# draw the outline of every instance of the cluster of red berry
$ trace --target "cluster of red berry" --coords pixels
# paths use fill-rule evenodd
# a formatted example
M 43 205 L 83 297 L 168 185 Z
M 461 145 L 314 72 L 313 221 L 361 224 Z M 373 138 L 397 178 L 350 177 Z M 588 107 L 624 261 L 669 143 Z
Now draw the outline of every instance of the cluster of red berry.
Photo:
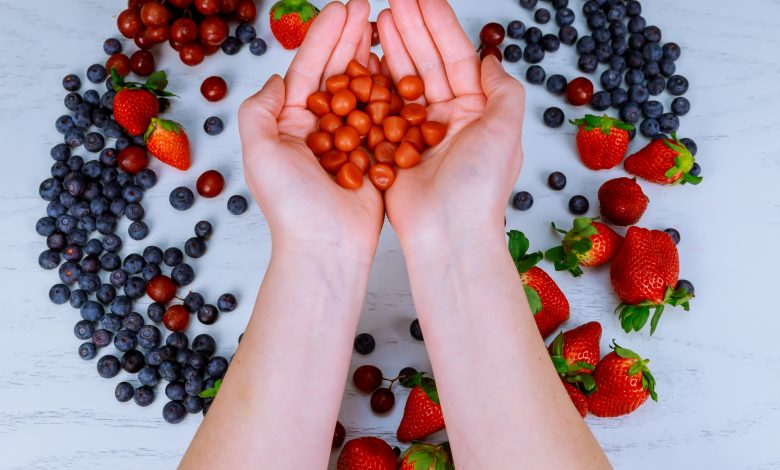
M 123 10 L 117 17 L 117 26 L 120 33 L 128 39 L 132 39 L 141 50 L 148 50 L 158 44 L 168 42 L 173 49 L 177 51 L 182 62 L 190 66 L 194 66 L 202 62 L 206 56 L 217 52 L 229 34 L 229 20 L 233 19 L 243 23 L 252 23 L 257 17 L 257 8 L 253 0 L 170 0 L 163 2 L 155 0 L 129 0 L 127 9 Z

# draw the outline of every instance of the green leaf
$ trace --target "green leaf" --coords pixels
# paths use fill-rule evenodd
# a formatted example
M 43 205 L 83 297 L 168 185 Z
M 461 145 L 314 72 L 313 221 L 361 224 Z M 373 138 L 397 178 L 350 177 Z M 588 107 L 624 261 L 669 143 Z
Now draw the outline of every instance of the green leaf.
M 146 88 L 157 91 L 163 91 L 167 87 L 168 83 L 167 77 L 165 71 L 159 70 L 151 74 L 146 81 L 145 86 Z
M 679 168 L 675 166 L 673 166 L 665 172 L 665 177 L 670 179 L 674 177 L 676 174 L 680 172 Z
M 562 357 L 563 353 L 564 339 L 564 335 L 562 330 L 554 339 L 551 345 L 552 355 L 555 357 Z
M 438 393 L 436 387 L 435 381 L 432 379 L 424 376 L 421 380 L 419 385 L 426 394 L 434 403 L 438 404 L 440 403 Z
M 547 250 L 544 255 L 548 261 L 560 261 L 564 259 L 566 255 L 563 246 L 557 246 Z
M 581 382 L 585 391 L 591 393 L 597 389 L 596 383 L 594 378 L 589 374 L 581 374 L 580 379 Z
M 595 368 L 592 364 L 585 362 L 581 361 L 577 361 L 575 364 L 579 369 L 594 370 Z
M 653 316 L 651 320 L 651 326 L 650 335 L 652 336 L 656 328 L 659 321 L 664 310 L 664 305 L 658 305 L 655 309 Z
M 518 261 L 527 251 L 530 245 L 528 240 L 523 233 L 515 230 L 511 230 L 508 234 L 509 239 L 508 242 L 508 247 L 513 260 Z
M 213 387 L 207 389 L 200 392 L 198 396 L 202 398 L 204 398 L 215 397 L 218 392 L 220 388 L 222 383 L 222 379 L 217 379 L 215 382 Z
M 641 307 L 637 309 L 634 317 L 632 321 L 632 324 L 634 331 L 640 331 L 647 321 L 649 317 L 649 307 L 645 306 L 641 306 Z
M 517 268 L 518 272 L 523 273 L 528 271 L 534 266 L 543 258 L 543 254 L 539 251 L 527 255 L 523 258 L 519 260 L 515 263 Z
M 683 176 L 683 180 L 685 183 L 689 183 L 693 185 L 697 185 L 702 182 L 703 178 L 704 177 L 691 175 L 688 173 L 684 173 Z
M 581 254 L 585 254 L 591 250 L 593 245 L 592 241 L 588 238 L 583 238 L 574 242 L 570 245 L 571 251 Z
M 539 295 L 535 289 L 530 286 L 524 284 L 523 287 L 530 307 L 533 314 L 536 315 L 543 308 L 541 299 Z

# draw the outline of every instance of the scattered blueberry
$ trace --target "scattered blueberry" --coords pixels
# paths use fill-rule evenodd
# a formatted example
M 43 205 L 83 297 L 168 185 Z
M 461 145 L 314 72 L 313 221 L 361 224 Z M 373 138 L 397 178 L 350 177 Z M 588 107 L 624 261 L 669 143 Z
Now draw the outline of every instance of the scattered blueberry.
M 560 27 L 565 27 L 570 25 L 574 23 L 575 19 L 575 15 L 574 11 L 566 7 L 564 7 L 556 10 L 555 18 L 556 24 Z
M 558 74 L 555 74 L 550 76 L 547 80 L 546 87 L 549 92 L 556 94 L 563 94 L 566 90 L 567 85 L 568 83 L 566 78 L 562 75 Z
M 689 84 L 688 80 L 684 77 L 679 75 L 674 75 L 668 79 L 667 88 L 670 93 L 675 96 L 679 96 L 684 94 L 688 91 Z
M 180 249 L 175 247 L 170 248 L 166 249 L 163 256 L 163 260 L 166 265 L 173 267 L 182 263 L 183 261 L 183 253 Z
M 356 352 L 362 355 L 367 355 L 374 351 L 376 345 L 373 336 L 367 333 L 361 333 L 355 337 L 354 344 L 354 348 Z
M 99 348 L 108 347 L 106 346 L 110 345 L 113 337 L 112 333 L 104 329 L 97 329 L 92 336 L 92 342 Z
M 104 41 L 103 45 L 103 49 L 106 54 L 110 56 L 114 54 L 122 52 L 122 47 L 121 43 L 118 39 L 114 38 L 109 38 Z
M 141 240 L 147 237 L 149 232 L 149 228 L 147 224 L 143 221 L 138 220 L 131 223 L 128 227 L 128 235 L 134 240 Z
M 168 384 L 165 389 L 165 393 L 168 398 L 172 400 L 183 400 L 187 396 L 186 393 L 183 382 L 179 381 L 175 381 Z
M 541 45 L 537 43 L 533 43 L 528 45 L 525 49 L 524 53 L 524 57 L 525 61 L 531 64 L 536 64 L 540 62 L 544 59 L 545 52 Z
M 221 295 L 218 299 L 217 306 L 221 312 L 230 312 L 234 310 L 237 306 L 237 300 L 234 294 L 226 293 Z
M 546 126 L 553 128 L 558 128 L 562 126 L 564 122 L 565 118 L 563 111 L 557 107 L 551 107 L 546 109 L 543 115 L 543 119 Z
M 218 318 L 218 309 L 213 305 L 209 304 L 205 304 L 197 310 L 197 317 L 199 321 L 203 324 L 208 325 L 215 323 Z
M 577 29 L 573 26 L 570 25 L 560 28 L 558 36 L 563 44 L 569 45 L 573 45 L 577 41 L 578 37 L 578 33 Z
M 218 117 L 212 116 L 207 118 L 203 126 L 206 133 L 213 136 L 219 134 L 223 131 L 224 127 L 223 121 Z
M 657 119 L 662 115 L 664 111 L 664 107 L 662 103 L 658 101 L 651 100 L 646 102 L 642 105 L 642 113 L 646 118 Z
M 78 349 L 78 353 L 80 358 L 84 360 L 90 360 L 96 357 L 97 353 L 97 347 L 91 342 L 85 342 L 80 345 Z
M 151 349 L 158 346 L 161 340 L 161 332 L 156 326 L 152 325 L 144 325 L 138 332 L 137 337 L 138 345 L 145 349 Z
M 422 331 L 418 319 L 416 319 L 411 322 L 410 327 L 410 333 L 413 338 L 419 341 L 424 341 L 424 339 Z
M 191 266 L 185 263 L 181 263 L 176 265 L 171 272 L 171 277 L 175 284 L 179 286 L 185 286 L 191 283 L 194 279 L 195 275 L 194 271 Z
M 599 111 L 603 111 L 607 109 L 611 106 L 611 93 L 608 91 L 599 91 L 594 93 L 591 100 L 591 106 L 594 110 Z
M 671 237 L 675 244 L 676 245 L 680 244 L 680 235 L 679 231 L 673 228 L 668 228 L 663 231 L 666 233 Z
M 171 205 L 174 209 L 182 211 L 187 210 L 193 206 L 195 198 L 193 192 L 189 188 L 185 187 L 177 187 L 171 192 L 169 197 L 169 201 Z
M 219 378 L 223 377 L 228 368 L 228 361 L 223 357 L 219 356 L 215 356 L 210 359 L 207 365 L 206 370 L 210 377 L 215 378 Z
M 540 44 L 546 52 L 556 52 L 560 47 L 561 42 L 559 38 L 555 35 L 551 34 L 546 34 L 541 38 Z
M 248 204 L 247 199 L 240 195 L 235 195 L 230 197 L 227 203 L 227 207 L 229 212 L 234 215 L 240 215 L 244 213 L 248 208 Z
M 85 340 L 91 339 L 94 332 L 94 322 L 86 320 L 80 320 L 75 324 L 74 329 L 74 334 L 78 339 Z
M 156 323 L 160 323 L 163 319 L 164 314 L 166 309 L 164 305 L 160 303 L 154 302 L 148 306 L 147 311 L 147 315 L 151 321 Z
M 592 36 L 583 36 L 577 41 L 576 48 L 577 53 L 581 55 L 584 54 L 595 52 L 596 46 L 596 42 Z
M 580 215 L 584 214 L 588 211 L 589 207 L 589 203 L 587 199 L 583 196 L 579 195 L 574 195 L 569 201 L 568 205 L 571 212 L 576 215 Z
M 683 138 L 679 140 L 688 150 L 694 157 L 696 156 L 698 148 L 697 149 L 697 144 L 692 139 L 688 138 Z
M 528 9 L 532 9 L 536 7 L 538 0 L 519 0 L 519 3 L 522 8 Z
M 550 188 L 554 190 L 559 191 L 565 188 L 567 181 L 566 176 L 561 172 L 557 171 L 551 173 L 548 177 L 548 184 Z
M 585 53 L 580 56 L 578 60 L 578 67 L 582 72 L 587 73 L 591 73 L 595 72 L 598 66 L 599 61 L 596 55 L 589 53 Z
M 646 87 L 649 94 L 653 96 L 657 96 L 661 94 L 665 90 L 666 82 L 663 77 L 659 75 L 652 78 L 647 81 Z
M 176 424 L 181 422 L 186 416 L 186 411 L 184 407 L 181 402 L 177 401 L 169 401 L 164 405 L 162 413 L 163 417 L 165 421 L 171 424 Z
M 531 208 L 533 204 L 533 196 L 529 192 L 525 191 L 520 191 L 514 195 L 512 201 L 512 205 L 516 210 L 525 211 Z
M 122 319 L 122 326 L 126 329 L 135 333 L 139 333 L 144 326 L 144 319 L 139 313 L 135 312 L 131 312 Z M 139 344 L 140 342 L 140 335 L 139 337 Z
M 611 102 L 613 107 L 619 109 L 628 102 L 628 93 L 622 88 L 617 88 L 611 91 Z
M 679 279 L 676 285 L 675 289 L 683 289 L 687 291 L 690 295 L 694 295 L 695 291 L 693 284 L 689 281 L 684 279 Z
M 536 65 L 532 65 L 527 69 L 526 78 L 527 81 L 532 84 L 543 84 L 546 77 L 546 73 L 544 69 L 540 66 Z
M 69 74 L 64 77 L 62 82 L 63 86 L 66 90 L 70 92 L 74 92 L 78 90 L 81 86 L 81 81 L 79 77 L 73 74 Z
M 681 97 L 677 97 L 672 101 L 671 108 L 673 113 L 678 116 L 683 116 L 687 114 L 690 110 L 690 102 L 687 98 Z
M 503 54 L 504 60 L 510 63 L 514 63 L 519 61 L 523 56 L 523 52 L 520 46 L 514 44 L 510 44 L 505 47 Z
M 620 113 L 620 119 L 625 122 L 633 124 L 639 121 L 641 113 L 641 109 L 639 105 L 635 102 L 629 101 L 621 108 Z
M 208 239 L 211 235 L 213 231 L 212 225 L 208 221 L 202 220 L 195 225 L 194 230 L 195 234 L 199 237 L 204 239 Z
M 528 28 L 522 38 L 529 44 L 536 44 L 540 42 L 543 36 L 543 32 L 537 27 L 533 26 Z
M 518 39 L 522 38 L 526 31 L 526 25 L 521 21 L 517 20 L 513 20 L 507 25 L 506 32 L 508 37 L 514 39 Z
M 661 132 L 661 128 L 659 122 L 655 119 L 648 118 L 644 119 L 640 125 L 640 132 L 646 137 L 650 138 L 656 135 Z
M 693 176 L 699 176 L 701 173 L 701 169 L 700 165 L 696 162 L 695 161 L 692 167 L 689 171 L 689 174 Z
M 137 388 L 133 398 L 135 403 L 139 406 L 145 407 L 149 405 L 153 402 L 155 397 L 153 388 L 145 385 Z
M 119 372 L 120 368 L 119 360 L 115 356 L 111 355 L 105 355 L 98 359 L 97 364 L 97 370 L 99 375 L 104 378 L 112 378 L 116 376 Z
M 241 41 L 237 38 L 233 36 L 228 36 L 221 44 L 220 46 L 223 52 L 227 55 L 234 55 L 238 53 L 241 49 L 242 45 Z
M 120 402 L 126 402 L 130 401 L 133 397 L 135 391 L 133 387 L 130 383 L 126 382 L 120 382 L 115 389 L 115 395 L 116 399 Z
M 267 45 L 265 41 L 261 38 L 256 38 L 250 42 L 249 45 L 250 52 L 254 55 L 259 56 L 263 55 L 267 50 Z
M 622 82 L 622 77 L 619 71 L 608 69 L 603 72 L 600 78 L 601 83 L 604 90 L 610 91 L 620 86 Z

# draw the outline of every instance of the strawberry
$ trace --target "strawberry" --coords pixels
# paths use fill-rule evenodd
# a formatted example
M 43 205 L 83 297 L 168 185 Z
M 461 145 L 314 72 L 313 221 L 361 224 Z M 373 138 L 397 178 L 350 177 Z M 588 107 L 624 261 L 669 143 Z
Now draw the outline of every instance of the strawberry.
M 702 181 L 702 177 L 689 174 L 694 164 L 694 157 L 682 142 L 678 140 L 676 134 L 672 133 L 672 139 L 666 138 L 654 140 L 636 153 L 630 156 L 625 160 L 624 167 L 627 172 L 658 184 L 670 184 L 686 183 L 697 184 Z
M 694 296 L 683 287 L 675 288 L 679 274 L 679 262 L 677 249 L 671 237 L 663 231 L 652 230 L 631 226 L 628 230 L 622 247 L 613 260 L 611 267 L 611 283 L 616 293 L 622 302 L 615 311 L 620 311 L 621 324 L 625 332 L 638 331 L 646 324 L 651 308 L 655 311 L 651 321 L 651 335 L 653 334 L 666 304 L 674 306 L 681 306 L 687 311 L 689 307 L 689 300 Z
M 657 396 L 655 390 L 655 380 L 647 366 L 648 360 L 644 360 L 632 351 L 621 347 L 614 343 L 611 347 L 615 350 L 602 358 L 593 374 L 598 388 L 595 392 L 587 397 L 588 408 L 590 412 L 597 416 L 604 417 L 613 417 L 628 414 L 635 410 L 647 400 L 648 396 L 657 402 Z
M 565 234 L 561 245 L 550 249 L 545 252 L 545 259 L 553 261 L 556 271 L 568 270 L 573 276 L 579 277 L 583 272 L 580 266 L 589 267 L 594 267 L 602 265 L 610 261 L 620 248 L 623 240 L 621 236 L 604 224 L 587 217 L 578 217 L 574 219 L 572 230 L 567 231 L 558 229 L 553 222 L 552 227 L 556 231 Z
M 595 385 L 591 375 L 599 360 L 600 354 L 599 346 L 602 330 L 600 323 L 593 321 L 568 331 L 559 333 L 548 348 L 554 365 L 562 380 L 575 385 L 581 384 L 583 389 L 587 392 L 595 391 Z
M 576 141 L 581 160 L 590 169 L 597 170 L 613 168 L 622 161 L 628 149 L 630 139 L 628 134 L 634 130 L 634 126 L 606 115 L 600 117 L 588 114 L 583 118 L 570 122 L 578 127 Z
M 319 12 L 319 10 L 306 0 L 280 0 L 270 9 L 270 26 L 273 34 L 279 43 L 286 49 L 294 49 L 299 47 L 302 43 L 307 33 L 310 26 Z
M 415 443 L 407 449 L 401 457 L 399 470 L 454 470 L 454 466 L 448 441 L 438 445 Z
M 586 397 L 580 389 L 576 386 L 572 384 L 562 380 L 562 383 L 572 402 L 577 410 L 583 418 L 587 415 L 588 411 L 588 405 Z
M 154 72 L 148 79 L 145 84 L 130 82 L 124 82 L 114 69 L 111 69 L 112 81 L 116 94 L 113 101 L 113 112 L 115 120 L 131 135 L 135 136 L 143 134 L 147 129 L 152 119 L 158 115 L 159 110 L 158 97 L 163 96 L 174 96 L 163 89 L 167 86 L 167 79 L 164 71 Z
M 187 170 L 190 166 L 190 151 L 188 138 L 183 128 L 178 123 L 161 119 L 152 118 L 145 135 L 146 144 L 148 151 L 162 162 L 181 170 Z
M 565 296 L 549 275 L 541 269 L 534 265 L 544 257 L 541 252 L 527 254 L 529 242 L 522 232 L 513 230 L 508 233 L 510 254 L 520 275 L 521 281 L 538 329 L 542 337 L 546 337 L 558 328 L 560 324 L 568 320 L 570 312 L 569 304 Z
M 598 195 L 601 214 L 616 225 L 623 226 L 633 225 L 641 218 L 647 207 L 649 200 L 642 190 L 641 186 L 637 183 L 635 178 L 619 177 L 607 181 L 599 188 Z
M 409 379 L 408 384 L 413 387 L 406 401 L 403 416 L 397 431 L 397 439 L 402 442 L 408 442 L 421 439 L 445 428 L 444 420 L 434 379 L 424 377 L 424 373 L 419 373 Z
M 397 466 L 397 458 L 391 447 L 384 441 L 375 437 L 363 437 L 351 440 L 345 444 L 340 453 L 337 462 L 336 470 L 396 470 Z

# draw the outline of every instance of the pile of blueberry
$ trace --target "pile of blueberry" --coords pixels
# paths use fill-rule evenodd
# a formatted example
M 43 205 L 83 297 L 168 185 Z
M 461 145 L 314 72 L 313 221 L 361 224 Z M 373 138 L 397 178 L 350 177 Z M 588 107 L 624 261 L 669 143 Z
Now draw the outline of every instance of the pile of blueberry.
M 213 398 L 201 398 L 202 391 L 213 388 L 226 372 L 229 362 L 225 357 L 215 355 L 216 341 L 205 333 L 190 340 L 182 331 L 194 315 L 202 324 L 213 325 L 221 312 L 232 312 L 237 306 L 236 296 L 228 294 L 221 295 L 215 305 L 206 303 L 201 293 L 190 291 L 178 306 L 153 301 L 146 308 L 146 319 L 136 311 L 154 277 L 167 276 L 174 293 L 193 282 L 196 273 L 184 257 L 199 258 L 206 253 L 206 242 L 213 230 L 209 221 L 199 221 L 194 228 L 194 235 L 185 242 L 183 248 L 148 246 L 140 253 L 120 254 L 124 244 L 116 229 L 123 216 L 130 220 L 128 235 L 135 240 L 145 239 L 149 232 L 142 203 L 144 193 L 156 185 L 158 178 L 153 170 L 146 168 L 133 175 L 122 170 L 117 161 L 118 152 L 132 145 L 145 146 L 142 137 L 129 137 L 111 116 L 115 91 L 104 66 L 97 64 L 89 67 L 86 78 L 93 84 L 106 84 L 106 92 L 91 89 L 79 94 L 82 84 L 78 75 L 68 75 L 62 81 L 67 93 L 64 102 L 70 113 L 57 118 L 56 128 L 64 137 L 64 141 L 51 148 L 51 176 L 40 183 L 39 194 L 48 203 L 46 216 L 36 222 L 36 232 L 46 240 L 47 249 L 39 255 L 39 265 L 46 270 L 58 269 L 60 282 L 50 288 L 49 297 L 54 304 L 69 304 L 79 312 L 81 318 L 74 326 L 74 335 L 83 342 L 78 348 L 78 355 L 85 360 L 96 359 L 101 349 L 113 345 L 117 352 L 102 355 L 97 361 L 97 372 L 103 378 L 114 378 L 122 370 L 136 375 L 137 387 L 126 381 L 116 385 L 116 399 L 123 402 L 133 399 L 140 406 L 148 406 L 155 399 L 155 387 L 163 380 L 169 382 L 164 391 L 170 401 L 163 408 L 163 418 L 170 423 L 180 422 L 188 413 L 206 412 Z M 177 187 L 171 194 L 171 204 L 180 211 L 189 208 L 195 199 L 192 190 Z M 239 215 L 247 209 L 247 200 L 241 196 L 233 196 L 228 203 L 229 212 Z M 185 314 L 183 320 L 165 318 L 173 308 Z M 116 53 L 117 40 L 109 40 L 107 53 Z M 164 339 L 159 323 L 172 332 Z M 89 158 L 73 153 L 82 146 Z M 167 108 L 167 101 L 162 98 L 161 109 Z
M 516 20 L 509 23 L 506 30 L 507 37 L 525 41 L 525 50 L 516 44 L 507 45 L 502 53 L 506 61 L 515 62 L 521 59 L 532 65 L 527 69 L 526 78 L 530 84 L 545 84 L 550 92 L 559 95 L 565 93 L 568 81 L 562 74 L 548 76 L 539 64 L 547 53 L 558 51 L 561 43 L 575 46 L 578 54 L 578 69 L 587 74 L 596 73 L 601 63 L 606 67 L 600 74 L 599 81 L 602 89 L 592 94 L 590 105 L 595 111 L 605 111 L 611 107 L 619 111 L 619 116 L 623 121 L 634 124 L 639 123 L 639 130 L 645 137 L 654 138 L 664 133 L 676 132 L 680 125 L 680 117 L 690 112 L 690 103 L 684 96 L 690 84 L 684 76 L 676 74 L 676 63 L 681 54 L 681 48 L 674 42 L 662 43 L 662 33 L 659 27 L 648 24 L 642 14 L 642 4 L 636 0 L 589 0 L 583 3 L 582 11 L 587 20 L 589 34 L 581 36 L 574 26 L 575 12 L 569 6 L 569 0 L 552 0 L 551 5 L 555 13 L 543 7 L 537 8 L 538 0 L 520 0 L 521 7 L 534 10 L 534 21 L 542 26 L 554 18 L 559 34 L 544 34 L 538 26 L 527 27 L 522 21 Z M 563 115 L 557 107 L 554 112 L 545 112 L 545 123 L 555 127 L 563 122 Z M 668 111 L 661 102 L 651 98 L 661 95 L 665 90 L 675 97 Z

